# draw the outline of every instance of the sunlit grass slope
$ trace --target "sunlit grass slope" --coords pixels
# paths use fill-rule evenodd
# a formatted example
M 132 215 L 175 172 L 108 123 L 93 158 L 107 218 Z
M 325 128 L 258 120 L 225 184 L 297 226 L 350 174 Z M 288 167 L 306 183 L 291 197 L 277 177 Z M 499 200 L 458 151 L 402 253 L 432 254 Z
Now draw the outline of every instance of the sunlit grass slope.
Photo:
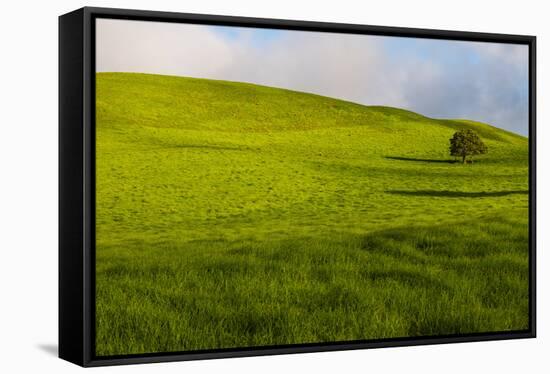
M 484 124 L 463 120 L 436 120 L 400 109 L 366 106 L 315 95 L 242 83 L 139 74 L 101 73 L 97 75 L 97 287 L 97 354 L 102 355 L 239 347 L 527 329 L 528 325 L 528 139 Z M 470 165 L 454 164 L 448 154 L 449 137 L 460 128 L 473 128 L 488 146 L 489 152 Z

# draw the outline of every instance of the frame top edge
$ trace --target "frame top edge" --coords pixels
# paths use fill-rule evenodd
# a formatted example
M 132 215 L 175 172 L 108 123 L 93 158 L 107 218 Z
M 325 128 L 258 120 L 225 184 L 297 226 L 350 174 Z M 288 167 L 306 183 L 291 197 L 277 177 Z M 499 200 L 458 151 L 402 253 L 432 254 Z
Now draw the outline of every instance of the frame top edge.
M 86 17 L 93 18 L 103 18 L 165 22 L 172 22 L 214 24 L 230 26 L 289 29 L 307 31 L 311 31 L 365 34 L 385 36 L 424 38 L 429 39 L 439 39 L 486 42 L 496 42 L 512 44 L 520 44 L 533 45 L 536 40 L 536 35 L 511 34 L 424 28 L 373 25 L 290 19 L 276 19 L 244 16 L 220 15 L 166 11 L 160 11 L 86 6 L 77 10 L 83 10 Z

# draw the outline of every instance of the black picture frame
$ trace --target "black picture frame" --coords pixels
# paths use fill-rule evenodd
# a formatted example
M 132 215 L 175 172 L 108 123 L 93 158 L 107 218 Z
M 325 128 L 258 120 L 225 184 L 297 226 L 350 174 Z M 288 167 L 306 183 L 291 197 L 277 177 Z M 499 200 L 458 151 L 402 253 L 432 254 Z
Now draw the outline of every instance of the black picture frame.
M 434 344 L 526 338 L 534 338 L 536 334 L 536 105 L 536 36 L 530 36 L 436 30 L 285 20 L 134 10 L 85 7 L 59 17 L 59 357 L 81 366 L 97 366 L 281 354 Z M 94 246 L 95 208 L 95 25 L 96 18 L 107 18 L 185 23 L 314 31 L 454 40 L 523 44 L 529 47 L 529 220 L 530 323 L 527 330 L 496 333 L 402 338 L 378 340 L 211 350 L 100 357 L 94 355 L 95 250 Z

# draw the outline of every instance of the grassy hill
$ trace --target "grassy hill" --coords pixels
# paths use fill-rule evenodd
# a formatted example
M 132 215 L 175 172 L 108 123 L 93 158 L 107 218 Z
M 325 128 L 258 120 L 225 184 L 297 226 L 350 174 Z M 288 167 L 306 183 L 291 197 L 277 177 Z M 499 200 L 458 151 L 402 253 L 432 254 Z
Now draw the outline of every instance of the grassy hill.
M 97 75 L 97 351 L 98 355 L 189 350 L 527 329 L 528 317 L 528 139 L 473 120 L 435 120 L 401 109 L 365 106 L 327 97 L 243 83 L 140 74 L 102 73 Z M 454 164 L 448 154 L 449 137 L 462 127 L 476 130 L 490 151 L 470 165 Z

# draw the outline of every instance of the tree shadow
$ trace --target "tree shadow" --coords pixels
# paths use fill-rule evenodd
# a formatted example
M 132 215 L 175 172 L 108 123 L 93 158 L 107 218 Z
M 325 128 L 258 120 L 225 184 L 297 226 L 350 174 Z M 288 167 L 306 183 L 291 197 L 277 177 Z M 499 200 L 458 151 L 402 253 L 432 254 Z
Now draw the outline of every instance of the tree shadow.
M 523 194 L 527 194 L 530 192 L 526 190 L 508 191 L 484 191 L 476 192 L 454 191 L 419 190 L 413 191 L 401 190 L 387 190 L 386 193 L 398 195 L 411 196 L 421 196 L 440 197 L 463 198 L 491 197 L 500 197 L 510 195 Z
M 384 158 L 392 160 L 405 161 L 421 162 L 438 163 L 447 163 L 451 164 L 459 162 L 455 160 L 450 160 L 432 159 L 412 158 L 405 157 L 389 156 L 385 156 Z

